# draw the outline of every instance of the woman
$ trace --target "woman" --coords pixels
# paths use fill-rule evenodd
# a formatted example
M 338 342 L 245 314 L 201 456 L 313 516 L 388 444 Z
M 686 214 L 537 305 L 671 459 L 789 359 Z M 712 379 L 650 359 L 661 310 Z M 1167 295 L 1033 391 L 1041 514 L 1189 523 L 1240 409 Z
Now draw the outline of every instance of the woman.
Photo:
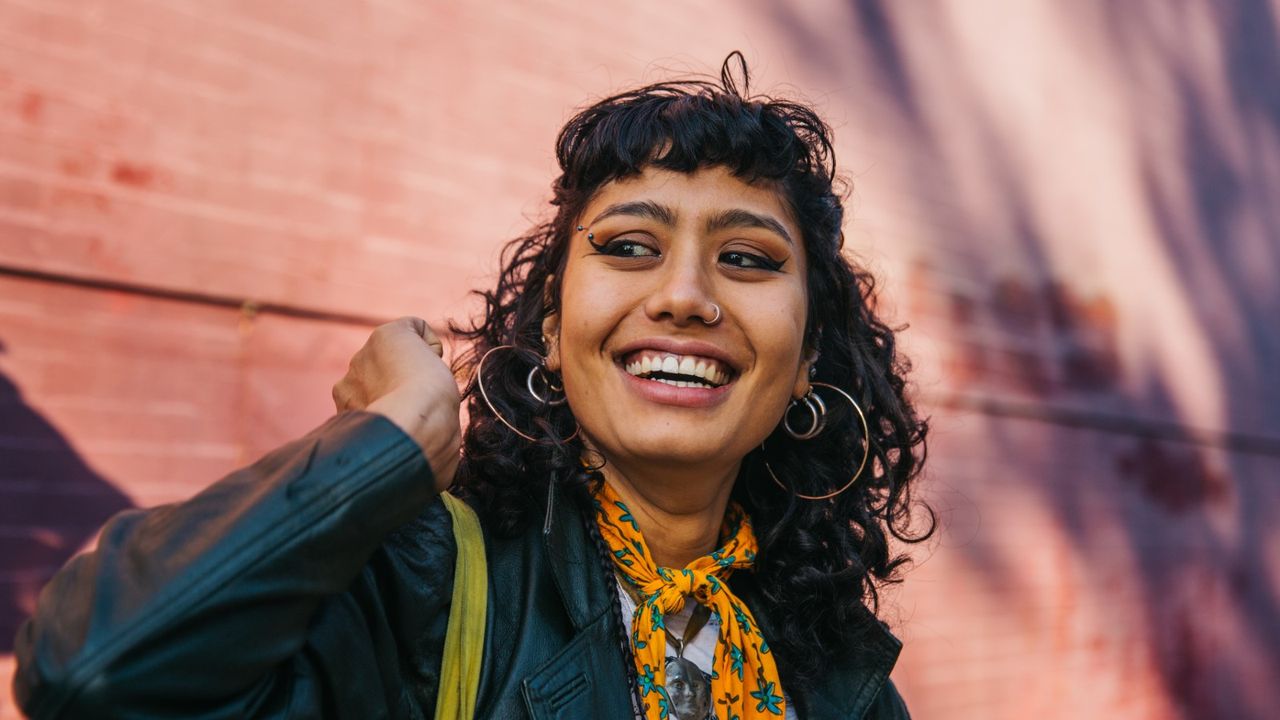
M 727 61 L 720 82 L 663 82 L 601 100 L 572 119 L 559 136 L 554 219 L 508 246 L 503 271 L 478 323 L 452 329 L 472 346 L 453 372 L 469 377 L 467 431 L 459 431 L 459 395 L 439 341 L 423 321 L 408 317 L 377 329 L 333 391 L 339 414 L 322 427 L 181 504 L 121 515 L 107 524 L 97 551 L 71 561 L 43 592 L 36 615 L 19 633 L 15 696 L 34 717 L 429 717 L 454 686 L 440 678 L 451 619 L 467 609 L 453 511 L 436 497 L 448 487 L 479 514 L 487 563 L 482 663 L 474 695 L 476 718 L 905 718 L 908 713 L 888 677 L 901 646 L 874 617 L 876 583 L 891 580 L 903 559 L 889 555 L 887 536 L 919 541 L 908 530 L 908 488 L 923 464 L 926 427 L 903 392 L 907 364 L 896 355 L 893 333 L 871 311 L 872 279 L 840 255 L 842 214 L 828 129 L 806 106 L 747 95 L 745 63 L 739 91 Z

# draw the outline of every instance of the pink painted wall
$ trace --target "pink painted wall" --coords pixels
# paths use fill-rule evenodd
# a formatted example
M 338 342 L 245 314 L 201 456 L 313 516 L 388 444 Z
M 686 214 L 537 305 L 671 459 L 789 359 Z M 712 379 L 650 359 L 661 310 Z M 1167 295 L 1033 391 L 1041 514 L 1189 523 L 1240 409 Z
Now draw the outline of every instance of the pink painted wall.
M 468 312 L 467 289 L 490 282 L 499 245 L 545 212 L 554 133 L 576 106 L 610 91 L 684 70 L 713 71 L 731 48 L 747 52 L 761 89 L 794 92 L 817 104 L 837 130 L 839 161 L 854 181 L 847 245 L 882 278 L 884 307 L 896 322 L 934 429 L 925 491 L 945 524 L 885 607 L 906 648 L 895 676 L 916 718 L 1269 718 L 1280 700 L 1280 448 L 1280 282 L 1280 6 L 1259 0 L 1038 3 L 711 2 L 430 4 L 405 0 L 321 1 L 0 0 L 0 676 L 11 674 L 10 637 L 42 582 L 117 509 L 177 500 L 328 416 L 330 388 L 374 321 L 412 312 L 436 322 Z M 6 689 L 0 690 L 0 718 L 17 717 Z

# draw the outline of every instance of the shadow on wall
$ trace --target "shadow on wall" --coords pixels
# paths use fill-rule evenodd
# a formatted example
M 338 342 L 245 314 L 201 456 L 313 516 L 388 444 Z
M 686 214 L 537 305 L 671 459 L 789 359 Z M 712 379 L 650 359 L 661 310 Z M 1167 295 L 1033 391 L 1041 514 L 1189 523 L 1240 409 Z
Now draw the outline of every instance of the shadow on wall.
M 1054 87 L 1055 101 L 1070 104 L 1072 92 L 1114 86 L 1114 132 L 1123 151 L 1104 172 L 1128 173 L 1140 187 L 1126 211 L 1141 221 L 1127 224 L 1105 216 L 1095 230 L 1150 228 L 1142 238 L 1111 237 L 1096 241 L 1104 254 L 1131 240 L 1130 256 L 1142 260 L 1126 280 L 1135 284 L 1168 274 L 1160 301 L 1178 305 L 1179 321 L 1129 367 L 1121 367 L 1117 332 L 1159 320 L 1143 313 L 1160 308 L 1126 286 L 1074 291 L 1053 259 L 1080 239 L 1046 213 L 1034 166 L 1004 134 L 1010 123 L 979 86 L 1002 81 L 1034 82 L 1034 74 L 975 77 L 996 68 L 963 56 L 971 51 L 938 9 L 860 0 L 848 6 L 850 42 L 830 43 L 831 33 L 787 4 L 770 5 L 771 17 L 813 72 L 826 75 L 832 87 L 874 88 L 875 95 L 852 101 L 892 136 L 879 138 L 901 153 L 920 211 L 947 235 L 936 247 L 951 276 L 924 270 L 908 283 L 942 300 L 933 310 L 957 332 L 945 338 L 953 383 L 989 396 L 1013 397 L 1050 419 L 1033 451 L 1020 450 L 1019 438 L 992 433 L 991 447 L 970 452 L 1002 458 L 1000 472 L 1033 496 L 1093 579 L 1080 593 L 1095 596 L 1113 623 L 1102 632 L 1126 632 L 1146 646 L 1140 651 L 1177 718 L 1264 717 L 1280 699 L 1273 681 L 1280 668 L 1280 589 L 1271 541 L 1280 499 L 1275 483 L 1280 461 L 1280 385 L 1270 371 L 1280 359 L 1280 293 L 1275 292 L 1275 271 L 1280 265 L 1280 169 L 1280 41 L 1274 6 L 1262 0 L 1067 4 L 1058 6 L 1054 42 L 1075 42 L 1084 60 L 1071 68 L 1097 72 L 1095 88 Z M 992 507 L 985 542 L 964 543 L 952 554 L 978 571 L 973 580 L 993 588 L 1017 587 L 1028 571 L 1000 544 L 1002 519 Z M 930 202 L 977 184 L 1002 200 L 993 211 Z M 1220 387 L 1221 411 L 1207 421 L 1186 398 L 1216 397 L 1192 386 Z M 992 277 L 988 268 L 1001 266 L 995 249 L 1019 257 L 1022 276 Z M 1198 351 L 1206 361 L 1198 368 L 1158 355 L 1168 347 Z M 1118 577 L 1134 594 L 1108 598 L 1107 576 Z M 988 42 L 1000 43 L 1011 25 L 993 22 Z M 1065 138 L 1042 138 L 1046 156 Z M 969 143 L 982 151 L 956 154 Z
M 86 464 L 63 435 L 38 413 L 24 403 L 16 383 L 0 373 L 0 499 L 0 532 L 0 654 L 11 653 L 19 624 L 33 612 L 39 590 L 57 570 L 81 548 L 110 516 L 133 505 L 128 498 Z M 5 350 L 0 340 L 0 354 Z

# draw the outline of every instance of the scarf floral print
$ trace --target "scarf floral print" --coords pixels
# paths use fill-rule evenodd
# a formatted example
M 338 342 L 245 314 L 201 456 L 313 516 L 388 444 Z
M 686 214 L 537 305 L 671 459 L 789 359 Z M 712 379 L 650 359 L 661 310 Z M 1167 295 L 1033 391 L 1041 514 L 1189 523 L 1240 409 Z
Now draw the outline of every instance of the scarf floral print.
M 671 700 L 665 687 L 666 634 L 663 617 L 682 609 L 688 597 L 707 607 L 719 626 L 711 678 L 711 690 L 717 717 L 726 720 L 748 720 L 785 717 L 785 702 L 774 658 L 748 607 L 730 591 L 726 581 L 735 569 L 754 566 L 757 546 L 749 517 L 737 502 L 729 505 L 721 531 L 721 547 L 680 569 L 656 567 L 632 514 L 606 481 L 594 497 L 600 532 L 624 581 L 637 588 L 642 599 L 631 619 L 631 643 L 647 720 L 670 720 Z

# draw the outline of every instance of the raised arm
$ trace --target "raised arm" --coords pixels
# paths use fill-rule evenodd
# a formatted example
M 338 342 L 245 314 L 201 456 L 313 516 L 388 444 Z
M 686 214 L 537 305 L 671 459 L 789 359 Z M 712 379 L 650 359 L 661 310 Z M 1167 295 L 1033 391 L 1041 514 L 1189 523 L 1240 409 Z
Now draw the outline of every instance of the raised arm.
M 306 436 L 273 451 L 253 465 L 229 475 L 184 503 L 119 514 L 104 527 L 97 549 L 72 559 L 41 592 L 35 616 L 21 627 L 16 644 L 15 698 L 32 717 L 244 717 L 270 706 L 285 710 L 293 685 L 306 681 L 292 665 L 303 651 L 311 622 L 324 601 L 347 607 L 340 599 L 390 532 L 418 516 L 451 478 L 457 462 L 457 389 L 424 322 L 405 319 L 377 329 L 333 393 L 343 412 Z

